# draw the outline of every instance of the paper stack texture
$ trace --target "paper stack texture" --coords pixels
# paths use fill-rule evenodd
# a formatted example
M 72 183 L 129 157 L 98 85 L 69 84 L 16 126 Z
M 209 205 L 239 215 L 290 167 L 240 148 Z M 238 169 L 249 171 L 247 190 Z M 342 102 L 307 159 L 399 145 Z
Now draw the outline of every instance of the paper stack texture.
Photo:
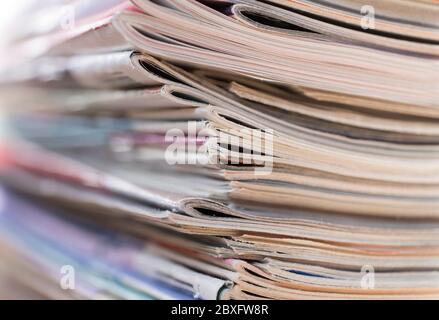
M 439 299 L 439 3 L 435 0 L 105 0 L 36 1 L 17 17 L 11 40 L 1 54 L 10 60 L 2 65 L 0 76 L 0 97 L 3 116 L 0 149 L 1 202 L 0 219 L 0 298 L 105 299 Z

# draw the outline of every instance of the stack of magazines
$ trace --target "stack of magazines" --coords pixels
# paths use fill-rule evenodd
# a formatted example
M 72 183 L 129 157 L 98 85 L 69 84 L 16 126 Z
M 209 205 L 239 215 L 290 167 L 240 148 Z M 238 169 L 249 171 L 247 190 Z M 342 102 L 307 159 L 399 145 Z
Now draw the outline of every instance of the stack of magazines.
M 7 48 L 10 61 L 1 67 L 0 92 L 3 117 L 0 150 L 1 201 L 0 216 L 0 286 L 2 295 L 73 299 L 439 299 L 439 6 L 436 0 L 367 0 L 367 4 L 356 0 L 80 0 L 39 1 L 20 14 L 20 24 Z

